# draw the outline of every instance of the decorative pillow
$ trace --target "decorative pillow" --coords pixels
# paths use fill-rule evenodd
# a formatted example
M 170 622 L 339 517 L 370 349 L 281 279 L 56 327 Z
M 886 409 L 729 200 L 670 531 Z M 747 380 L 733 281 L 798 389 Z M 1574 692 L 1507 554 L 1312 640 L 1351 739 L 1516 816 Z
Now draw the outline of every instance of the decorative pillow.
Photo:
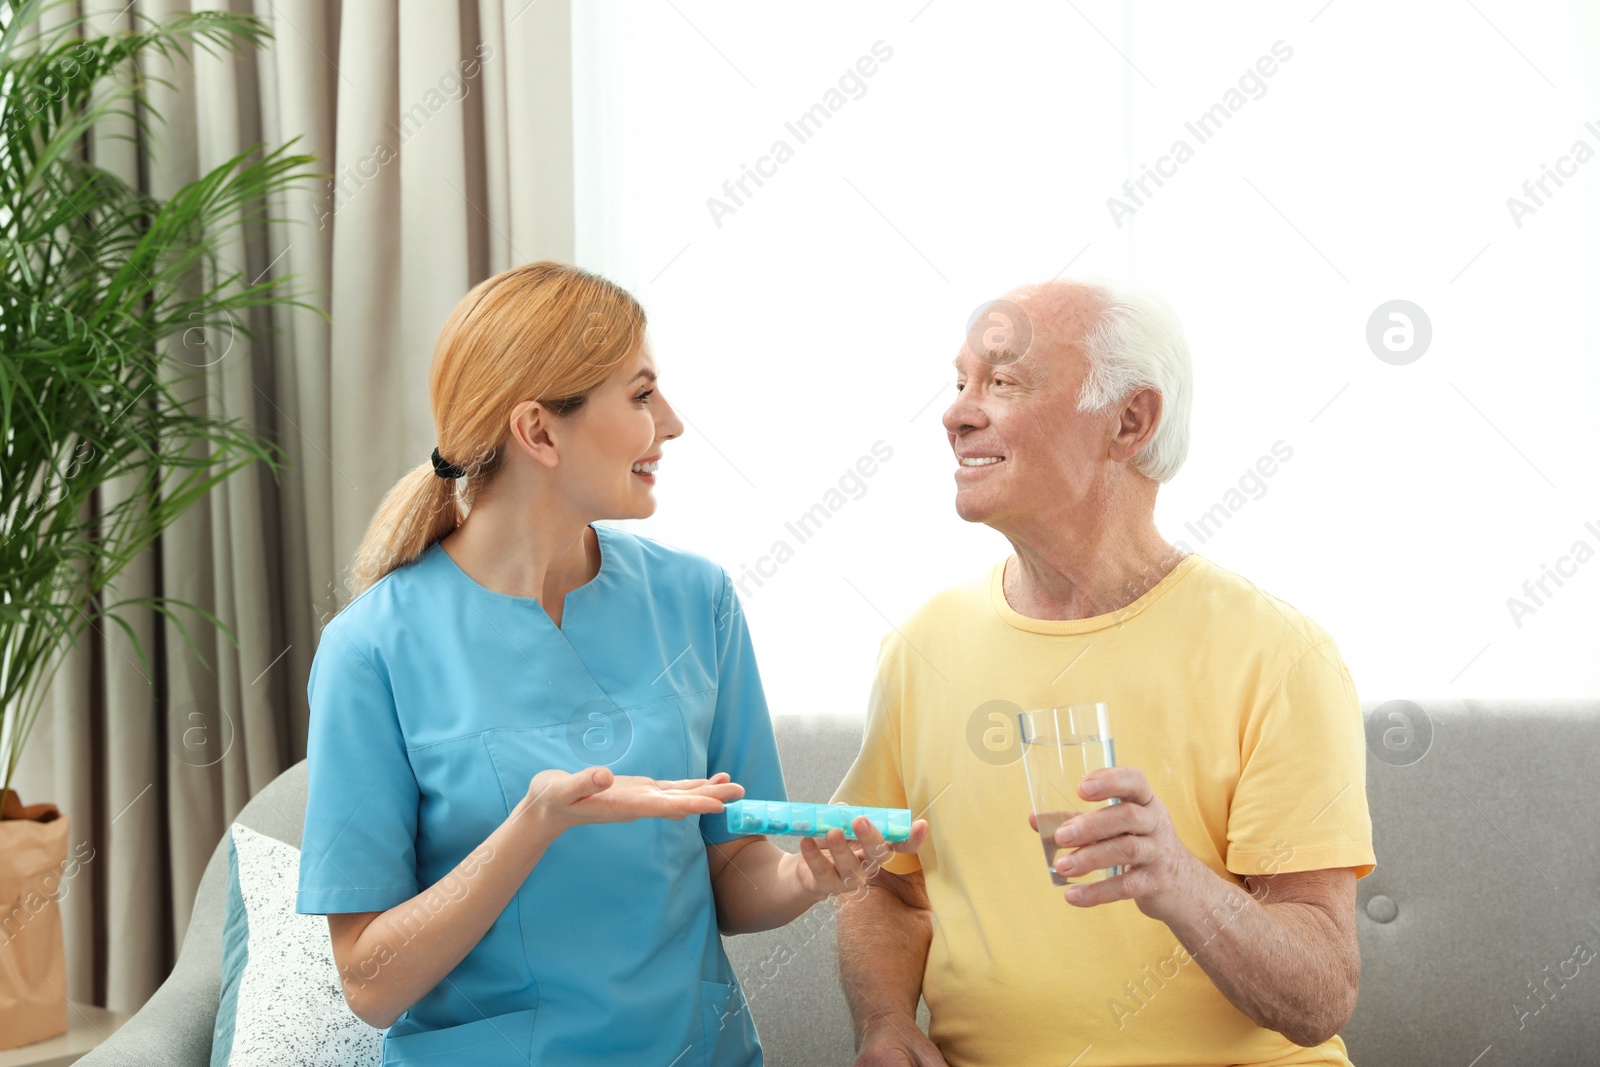
M 343 998 L 325 917 L 295 913 L 300 850 L 236 823 L 229 829 L 228 898 L 223 934 L 222 994 L 215 1027 L 211 1059 L 212 1067 L 276 1067 L 290 1063 L 312 1067 L 380 1067 L 383 1032 L 370 1027 L 354 1015 Z

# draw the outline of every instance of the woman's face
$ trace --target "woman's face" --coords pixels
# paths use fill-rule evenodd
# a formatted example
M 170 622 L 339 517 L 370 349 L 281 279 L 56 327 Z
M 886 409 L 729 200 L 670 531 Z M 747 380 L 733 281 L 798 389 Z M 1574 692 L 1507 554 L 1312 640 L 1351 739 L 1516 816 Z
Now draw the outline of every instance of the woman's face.
M 655 467 L 666 440 L 682 435 L 683 425 L 660 391 L 650 341 L 646 335 L 630 357 L 622 362 L 602 384 L 591 392 L 580 409 L 553 422 L 565 444 L 557 470 L 579 513 L 602 519 L 645 518 L 654 512 Z

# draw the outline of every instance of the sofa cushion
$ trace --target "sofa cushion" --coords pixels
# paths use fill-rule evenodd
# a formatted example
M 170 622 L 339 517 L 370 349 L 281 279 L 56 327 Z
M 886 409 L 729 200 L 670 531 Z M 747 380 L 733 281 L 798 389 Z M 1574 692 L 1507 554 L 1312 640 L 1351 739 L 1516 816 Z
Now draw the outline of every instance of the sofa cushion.
M 228 905 L 223 927 L 223 974 L 221 999 L 213 1032 L 212 1067 L 251 1067 L 291 1063 L 332 1067 L 377 1067 L 381 1062 L 382 1033 L 353 1015 L 342 994 L 325 917 L 294 912 L 300 853 L 293 847 L 235 822 L 228 835 Z
M 1600 1063 L 1600 849 L 1595 846 L 1594 814 L 1600 807 L 1600 710 L 1593 700 L 1392 700 L 1365 705 L 1368 750 L 1367 783 L 1378 868 L 1357 885 L 1357 920 L 1363 966 L 1359 1001 L 1344 1035 L 1353 1061 L 1361 1067 L 1484 1067 Z

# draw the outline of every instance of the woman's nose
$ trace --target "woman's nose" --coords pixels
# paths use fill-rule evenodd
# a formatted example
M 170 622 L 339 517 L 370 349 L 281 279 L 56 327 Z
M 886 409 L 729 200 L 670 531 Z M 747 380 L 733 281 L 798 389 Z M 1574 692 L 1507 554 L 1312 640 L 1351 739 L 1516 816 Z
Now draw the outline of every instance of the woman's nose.
M 684 429 L 684 425 L 674 409 L 658 391 L 658 395 L 663 410 L 657 420 L 657 434 L 661 441 L 676 438 L 682 435 Z

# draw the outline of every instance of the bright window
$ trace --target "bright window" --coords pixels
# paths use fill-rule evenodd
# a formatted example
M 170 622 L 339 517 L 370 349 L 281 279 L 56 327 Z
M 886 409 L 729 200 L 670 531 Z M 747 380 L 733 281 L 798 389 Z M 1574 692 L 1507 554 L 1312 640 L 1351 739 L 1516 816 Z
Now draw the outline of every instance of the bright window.
M 1015 284 L 1081 270 L 1138 281 L 1159 291 L 1185 319 L 1198 393 L 1189 462 L 1158 500 L 1161 531 L 1304 610 L 1335 636 L 1365 698 L 1600 695 L 1600 500 L 1595 433 L 1596 190 L 1600 188 L 1599 18 L 1559 5 L 1227 4 L 1052 3 L 757 6 L 680 1 L 640 6 L 579 0 L 575 7 L 581 261 L 630 287 L 646 303 L 665 390 L 691 426 L 666 452 L 650 534 L 714 557 L 741 583 L 774 712 L 861 714 L 880 637 L 931 593 L 983 571 L 1009 549 L 996 533 L 962 523 L 951 509 L 953 463 L 938 417 L 953 392 L 949 364 L 973 308 Z M 1395 299 L 1422 309 L 1432 340 L 1412 363 L 1382 343 L 1417 345 L 1419 316 L 1377 322 L 1381 358 L 1368 343 L 1369 319 Z M 1277 450 L 1272 475 L 1251 473 Z

